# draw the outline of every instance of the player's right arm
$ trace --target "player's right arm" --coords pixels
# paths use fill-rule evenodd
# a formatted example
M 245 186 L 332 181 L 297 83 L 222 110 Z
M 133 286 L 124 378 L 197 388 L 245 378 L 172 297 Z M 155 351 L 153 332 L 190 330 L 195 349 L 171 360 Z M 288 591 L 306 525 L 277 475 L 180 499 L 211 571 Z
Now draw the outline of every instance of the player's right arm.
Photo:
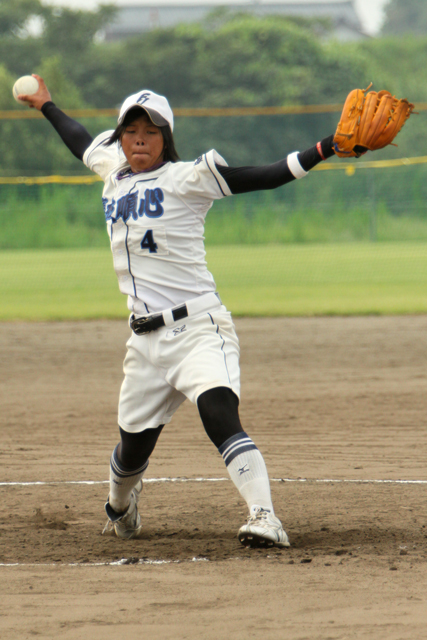
M 68 116 L 57 107 L 52 101 L 51 95 L 46 86 L 45 82 L 39 75 L 32 74 L 38 80 L 39 88 L 35 94 L 29 95 L 20 95 L 19 98 L 27 102 L 30 108 L 35 108 L 43 113 L 58 133 L 63 141 L 77 159 L 82 160 L 85 152 L 93 142 L 93 138 L 85 128 L 79 123 Z

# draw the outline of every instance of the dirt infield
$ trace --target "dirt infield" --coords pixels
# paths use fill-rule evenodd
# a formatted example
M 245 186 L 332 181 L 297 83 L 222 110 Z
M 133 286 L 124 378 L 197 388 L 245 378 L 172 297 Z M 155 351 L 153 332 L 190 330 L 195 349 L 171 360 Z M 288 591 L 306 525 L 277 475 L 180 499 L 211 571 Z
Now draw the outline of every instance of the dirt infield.
M 242 423 L 264 454 L 271 477 L 275 506 L 293 545 L 288 551 L 245 550 L 237 541 L 236 531 L 246 518 L 246 509 L 227 477 L 222 460 L 205 435 L 195 408 L 186 403 L 163 433 L 148 470 L 141 510 L 145 525 L 141 541 L 123 541 L 100 534 L 105 523 L 103 505 L 106 498 L 109 456 L 117 440 L 116 411 L 127 331 L 126 322 L 0 324 L 1 390 L 1 463 L 0 578 L 0 637 L 4 640 L 34 638 L 89 639 L 143 636 L 151 640 L 239 638 L 414 640 L 426 638 L 427 542 L 427 383 L 427 316 L 409 317 L 238 319 L 236 323 L 242 346 Z

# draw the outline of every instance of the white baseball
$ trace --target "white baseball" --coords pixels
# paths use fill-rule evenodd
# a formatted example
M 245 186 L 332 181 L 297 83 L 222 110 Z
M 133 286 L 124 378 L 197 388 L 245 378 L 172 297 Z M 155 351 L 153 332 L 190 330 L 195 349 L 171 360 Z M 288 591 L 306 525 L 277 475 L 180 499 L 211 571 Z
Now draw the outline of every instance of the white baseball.
M 24 104 L 28 104 L 17 97 L 19 95 L 31 95 L 37 92 L 39 88 L 39 84 L 36 78 L 28 75 L 19 78 L 15 83 L 13 87 L 13 96 L 18 103 Z

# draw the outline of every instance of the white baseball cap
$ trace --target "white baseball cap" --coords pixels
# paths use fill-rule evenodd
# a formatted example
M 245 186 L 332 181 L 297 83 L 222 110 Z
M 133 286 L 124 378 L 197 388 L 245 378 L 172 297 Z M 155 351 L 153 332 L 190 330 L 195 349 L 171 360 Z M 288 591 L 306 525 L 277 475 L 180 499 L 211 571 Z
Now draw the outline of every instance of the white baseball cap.
M 135 107 L 140 107 L 145 110 L 153 123 L 158 126 L 162 126 L 169 125 L 172 132 L 173 131 L 174 119 L 172 110 L 166 98 L 151 91 L 147 90 L 141 90 L 140 92 L 133 94 L 126 99 L 121 107 L 118 119 L 118 125 L 122 124 L 125 116 L 129 110 Z

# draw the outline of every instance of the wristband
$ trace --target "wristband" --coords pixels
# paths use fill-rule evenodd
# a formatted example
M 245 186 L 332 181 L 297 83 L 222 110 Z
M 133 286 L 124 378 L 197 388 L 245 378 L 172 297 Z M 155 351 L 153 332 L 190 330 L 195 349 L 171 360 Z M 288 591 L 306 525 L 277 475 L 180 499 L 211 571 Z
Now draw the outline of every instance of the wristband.
M 296 179 L 300 179 L 306 176 L 308 172 L 303 168 L 299 161 L 299 152 L 295 152 L 287 156 L 287 162 L 289 170 Z
M 318 152 L 320 156 L 323 161 L 327 159 L 326 158 L 323 153 L 322 149 L 321 142 L 318 142 L 316 145 L 317 152 Z

